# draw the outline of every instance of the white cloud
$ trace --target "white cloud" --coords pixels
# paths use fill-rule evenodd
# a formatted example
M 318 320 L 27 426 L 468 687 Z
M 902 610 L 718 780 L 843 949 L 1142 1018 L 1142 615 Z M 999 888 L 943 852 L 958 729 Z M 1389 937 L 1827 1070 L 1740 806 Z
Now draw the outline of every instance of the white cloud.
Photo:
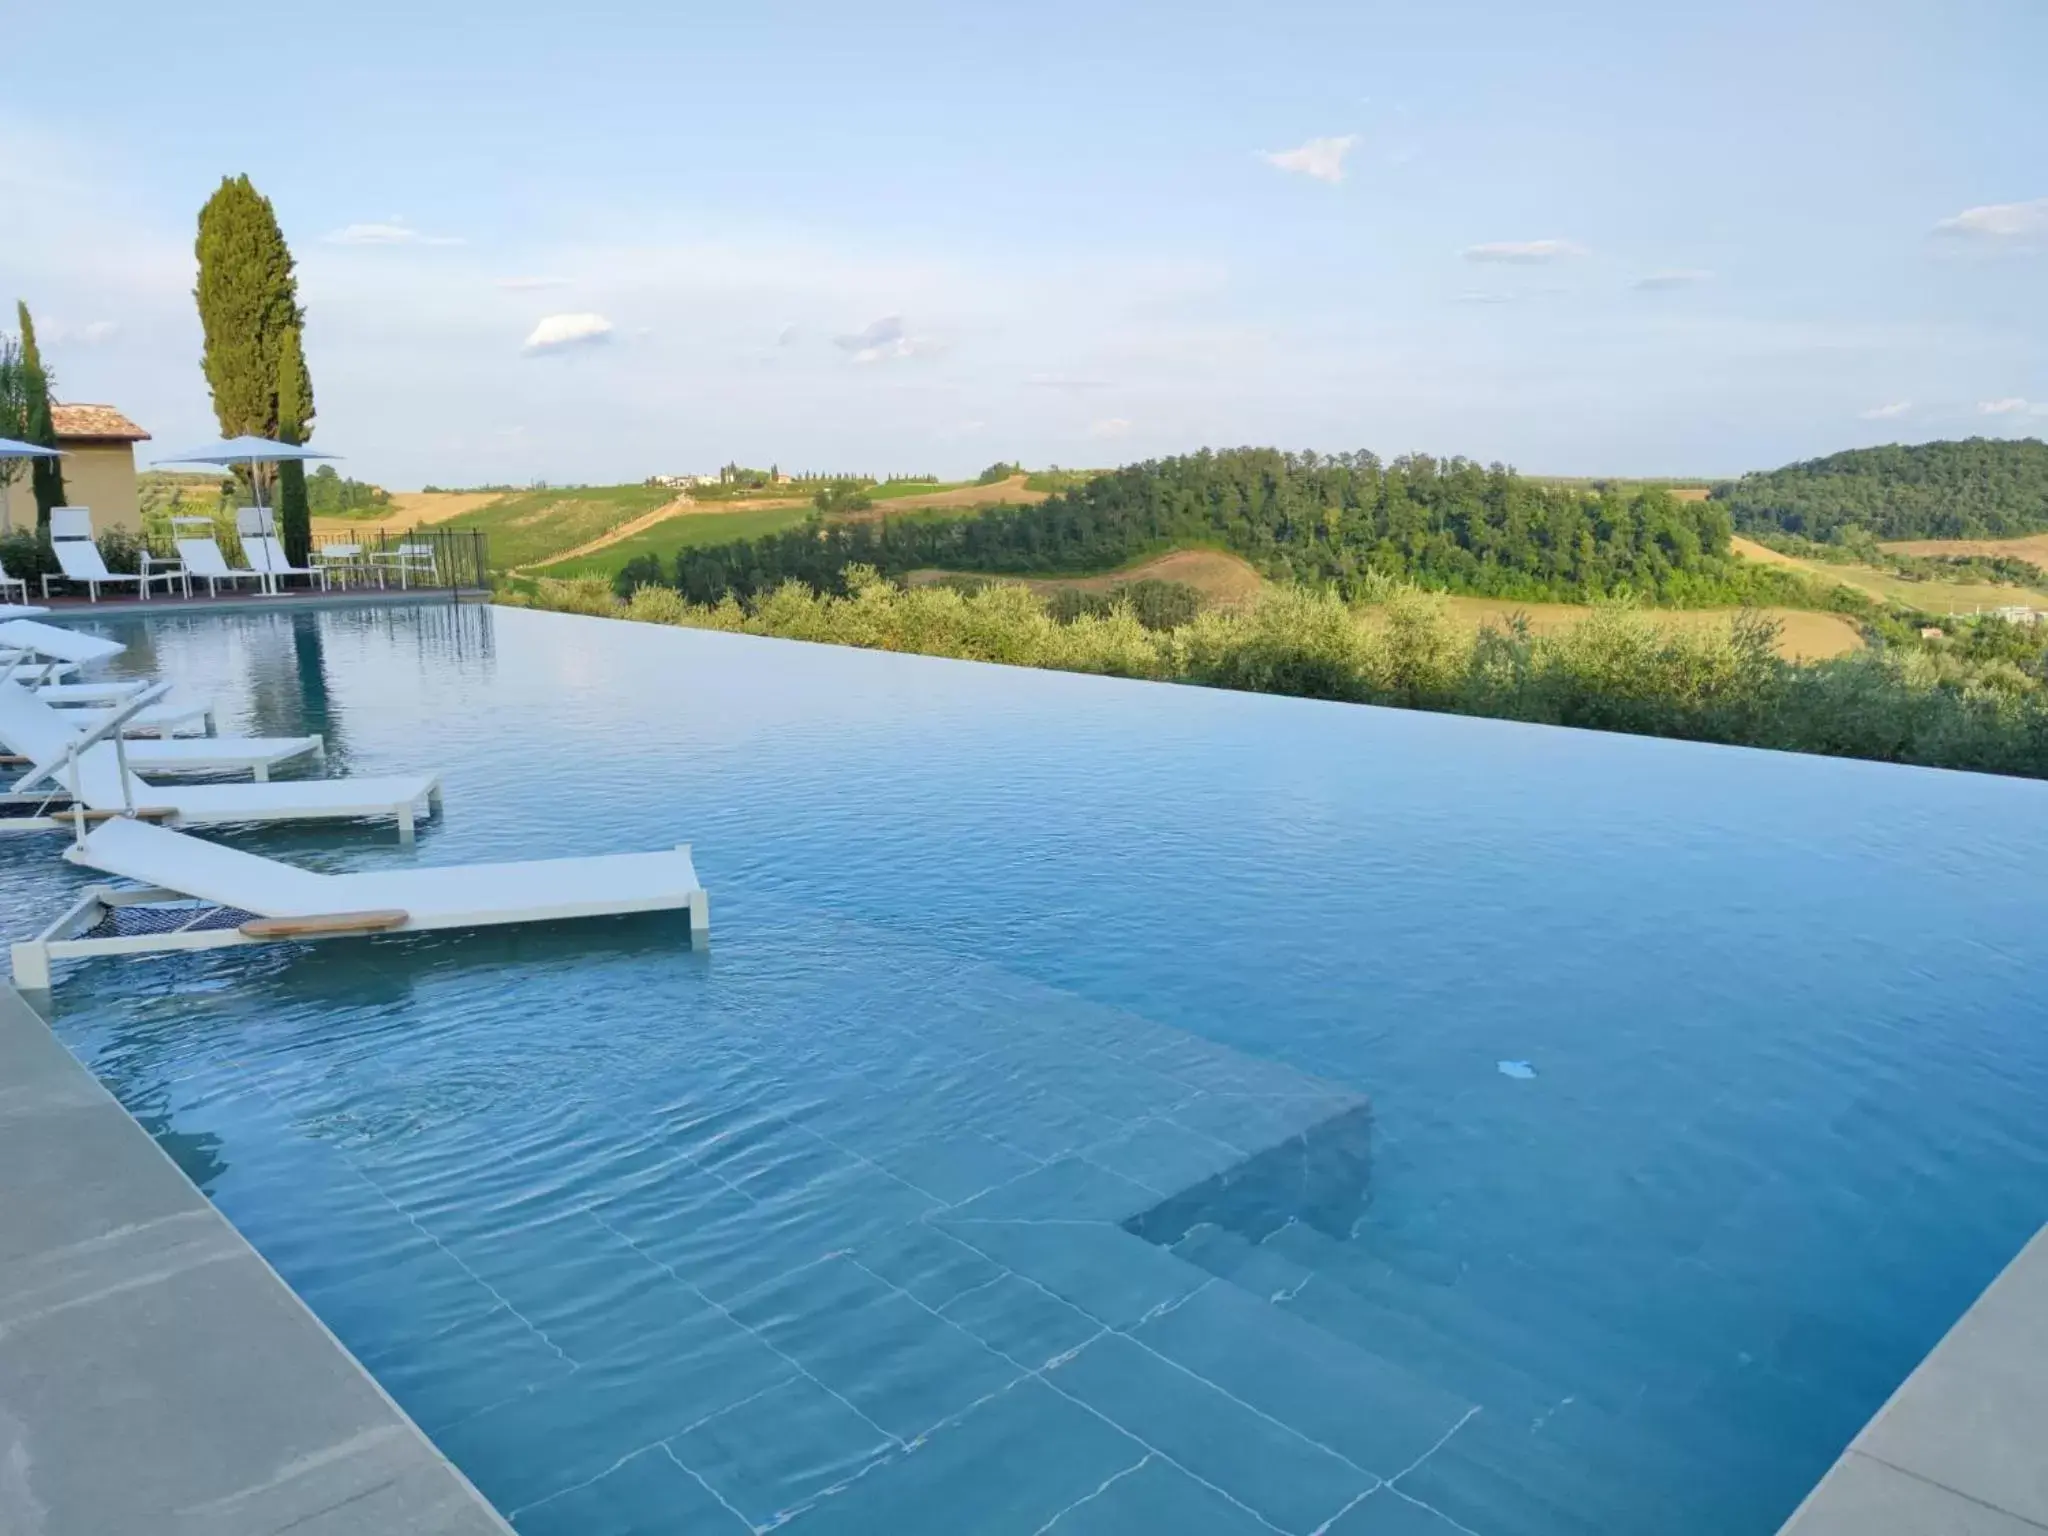
M 1635 289 L 1650 291 L 1668 290 L 1697 285 L 1711 281 L 1714 275 L 1711 271 L 1700 269 L 1664 269 L 1646 274 L 1634 280 L 1631 285 Z
M 1490 242 L 1467 247 L 1461 253 L 1463 259 L 1474 262 L 1509 264 L 1544 264 L 1560 258 L 1582 256 L 1589 253 L 1585 247 L 1570 240 L 1549 238 L 1522 242 Z
M 2048 197 L 2022 202 L 1976 206 L 1941 221 L 1935 227 L 1935 234 L 1952 238 L 1999 245 L 2030 245 L 2035 242 L 2048 243 Z
M 533 291 L 560 288 L 570 286 L 571 280 L 565 277 L 545 276 L 514 276 L 497 279 L 497 287 L 510 291 Z
M 1859 418 L 1865 420 L 1888 420 L 1902 417 L 1912 409 L 1911 400 L 1901 400 L 1872 407 L 1859 413 Z
M 832 344 L 853 355 L 853 360 L 858 363 L 871 363 L 893 357 L 910 357 L 915 350 L 915 344 L 908 334 L 902 316 L 892 315 L 879 318 L 857 332 L 835 336 Z
M 1344 158 L 1358 142 L 1357 134 L 1312 138 L 1291 150 L 1262 153 L 1261 158 L 1276 168 L 1333 184 L 1340 183 L 1344 177 Z
M 777 347 L 786 347 L 791 345 L 798 339 L 799 331 L 795 323 L 784 323 L 777 332 L 776 343 Z
M 1978 409 L 1981 414 L 1998 416 L 2009 415 L 2034 416 L 2048 416 L 2048 401 L 2036 402 L 2020 397 L 2007 397 L 1999 399 L 1979 402 Z
M 341 245 L 364 246 L 421 245 L 434 246 L 450 246 L 464 243 L 459 237 L 430 235 L 413 228 L 402 219 L 395 216 L 386 221 L 350 224 L 323 237 L 326 243 Z
M 97 344 L 109 340 L 119 331 L 117 323 L 107 320 L 99 320 L 88 323 L 80 333 L 81 339 L 88 344 Z
M 1049 389 L 1070 392 L 1092 391 L 1110 387 L 1109 381 L 1084 377 L 1045 373 L 1035 373 L 1027 376 L 1025 382 L 1028 387 Z
M 1471 305 L 1496 305 L 1515 302 L 1516 295 L 1503 292 L 1470 291 L 1458 294 L 1454 302 Z
M 524 350 L 530 353 L 556 350 L 605 342 L 612 336 L 614 328 L 609 319 L 594 313 L 574 313 L 544 317 L 524 342 Z
M 1087 436 L 1097 439 L 1115 439 L 1128 435 L 1132 428 L 1132 423 L 1128 419 L 1117 417 L 1097 419 L 1088 426 Z

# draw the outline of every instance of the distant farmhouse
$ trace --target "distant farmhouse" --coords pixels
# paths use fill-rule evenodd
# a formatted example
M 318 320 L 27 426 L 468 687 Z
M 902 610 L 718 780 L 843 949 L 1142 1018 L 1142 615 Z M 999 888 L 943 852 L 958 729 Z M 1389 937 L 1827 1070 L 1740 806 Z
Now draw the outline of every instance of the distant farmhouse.
M 139 531 L 141 525 L 133 445 L 150 439 L 150 434 L 108 404 L 52 404 L 51 413 L 58 447 L 65 455 L 61 464 L 67 503 L 91 508 L 96 532 L 116 528 Z M 35 525 L 34 503 L 25 475 L 0 491 L 0 531 Z

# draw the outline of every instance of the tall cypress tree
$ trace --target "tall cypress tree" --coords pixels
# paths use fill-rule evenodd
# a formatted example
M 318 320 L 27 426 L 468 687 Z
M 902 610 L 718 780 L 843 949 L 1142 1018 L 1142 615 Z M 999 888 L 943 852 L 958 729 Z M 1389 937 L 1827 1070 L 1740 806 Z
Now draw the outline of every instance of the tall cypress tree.
M 16 302 L 20 337 L 20 362 L 24 376 L 24 440 L 50 449 L 58 446 L 53 421 L 50 377 L 41 360 L 31 315 L 24 301 Z M 58 458 L 39 458 L 32 461 L 31 484 L 37 507 L 37 536 L 47 542 L 52 507 L 64 505 L 66 494 Z
M 271 205 L 244 175 L 225 179 L 200 211 L 195 251 L 199 266 L 195 294 L 204 333 L 203 367 L 222 436 L 253 435 L 275 439 L 279 431 L 280 360 L 285 333 L 304 323 L 297 299 L 294 264 Z
M 300 327 L 294 325 L 286 329 L 281 337 L 278 379 L 278 440 L 300 445 L 310 441 L 315 413 L 310 379 L 303 356 Z M 310 516 L 303 462 L 286 460 L 279 465 L 277 504 L 280 535 L 290 564 L 305 566 L 310 556 Z

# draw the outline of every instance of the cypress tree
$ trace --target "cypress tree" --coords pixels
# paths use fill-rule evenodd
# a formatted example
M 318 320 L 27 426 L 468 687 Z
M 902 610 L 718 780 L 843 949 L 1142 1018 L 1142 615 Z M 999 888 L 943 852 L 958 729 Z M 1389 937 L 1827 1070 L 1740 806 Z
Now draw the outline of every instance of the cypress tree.
M 198 263 L 197 302 L 204 335 L 203 367 L 223 437 L 250 434 L 275 440 L 279 431 L 280 365 L 284 334 L 304 322 L 297 300 L 294 264 L 271 205 L 244 176 L 226 178 L 200 211 L 195 251 Z
M 312 388 L 303 357 L 300 326 L 294 325 L 282 332 L 278 378 L 278 441 L 302 445 L 310 440 L 314 415 Z M 311 539 L 310 518 L 304 463 L 299 461 L 283 461 L 278 467 L 277 514 L 281 540 L 290 564 L 303 567 L 309 560 Z
M 24 381 L 24 440 L 50 449 L 57 446 L 51 403 L 52 382 L 42 362 L 30 313 L 24 301 L 17 301 L 17 312 L 20 335 L 20 360 Z M 65 504 L 65 489 L 58 458 L 38 458 L 31 462 L 31 484 L 37 507 L 37 536 L 47 543 L 51 509 Z

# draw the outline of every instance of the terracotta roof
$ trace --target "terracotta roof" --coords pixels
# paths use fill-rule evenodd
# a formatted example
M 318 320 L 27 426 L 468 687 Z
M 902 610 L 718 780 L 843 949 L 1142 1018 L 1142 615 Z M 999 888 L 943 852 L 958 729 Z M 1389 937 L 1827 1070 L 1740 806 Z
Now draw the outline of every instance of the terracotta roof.
M 111 406 L 95 404 L 62 404 L 53 402 L 51 406 L 52 421 L 56 436 L 61 440 L 141 441 L 150 439 L 149 434 Z

